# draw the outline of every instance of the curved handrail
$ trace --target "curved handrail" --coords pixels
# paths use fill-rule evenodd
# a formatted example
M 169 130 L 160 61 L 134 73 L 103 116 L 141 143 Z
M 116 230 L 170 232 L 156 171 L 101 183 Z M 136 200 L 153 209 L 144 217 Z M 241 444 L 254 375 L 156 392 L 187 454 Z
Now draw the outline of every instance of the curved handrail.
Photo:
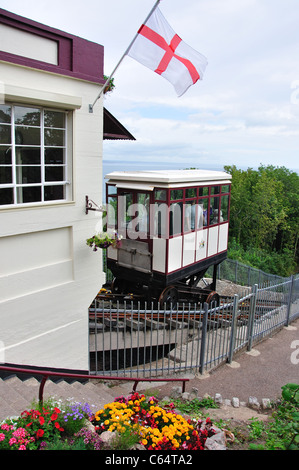
M 136 392 L 137 387 L 139 382 L 182 382 L 182 393 L 186 392 L 185 391 L 185 384 L 190 380 L 187 378 L 141 378 L 137 377 L 133 378 L 112 376 L 102 376 L 98 375 L 86 374 L 59 372 L 52 371 L 40 369 L 31 369 L 20 366 L 17 367 L 5 366 L 0 365 L 0 371 L 11 372 L 15 374 L 34 375 L 38 375 L 42 377 L 39 389 L 39 402 L 43 404 L 43 396 L 45 384 L 49 377 L 71 378 L 80 379 L 90 379 L 107 380 L 128 381 L 134 382 L 132 392 Z

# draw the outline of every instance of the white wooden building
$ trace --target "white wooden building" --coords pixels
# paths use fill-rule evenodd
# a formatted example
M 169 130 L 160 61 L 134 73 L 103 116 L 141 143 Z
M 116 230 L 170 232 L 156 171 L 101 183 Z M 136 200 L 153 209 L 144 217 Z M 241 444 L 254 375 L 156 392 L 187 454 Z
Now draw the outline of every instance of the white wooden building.
M 103 46 L 60 31 L 0 9 L 0 363 L 83 371 L 89 370 L 88 331 L 88 308 L 104 281 L 101 262 L 86 245 L 86 239 L 92 235 L 100 215 L 85 211 L 86 195 L 101 205 L 102 190 L 103 100 L 99 100 L 90 114 L 89 107 L 98 95 L 103 83 Z

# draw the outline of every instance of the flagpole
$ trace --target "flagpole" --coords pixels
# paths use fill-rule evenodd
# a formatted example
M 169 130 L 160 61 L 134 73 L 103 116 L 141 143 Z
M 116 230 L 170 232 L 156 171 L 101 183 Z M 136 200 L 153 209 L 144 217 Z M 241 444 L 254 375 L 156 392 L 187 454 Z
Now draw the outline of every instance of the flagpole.
M 94 103 L 89 105 L 89 112 L 93 114 L 93 109 L 97 101 L 98 101 L 106 87 L 109 83 L 112 78 L 122 62 L 128 53 L 132 46 L 138 36 L 139 33 L 137 32 L 130 44 L 121 58 L 108 78 L 102 88 Z M 158 6 L 160 4 L 161 0 L 157 0 L 155 4 L 146 18 L 142 24 L 145 24 L 154 12 Z

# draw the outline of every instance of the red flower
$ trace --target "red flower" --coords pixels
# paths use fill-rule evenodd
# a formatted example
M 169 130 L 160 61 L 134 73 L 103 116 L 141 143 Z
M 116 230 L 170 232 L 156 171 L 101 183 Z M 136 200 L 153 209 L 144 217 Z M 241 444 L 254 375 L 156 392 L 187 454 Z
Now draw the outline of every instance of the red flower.
M 44 435 L 44 431 L 41 429 L 39 429 L 36 434 L 36 438 L 38 439 L 42 437 Z
M 45 421 L 45 419 L 41 416 L 40 415 L 39 420 L 40 425 L 43 425 Z
M 55 421 L 58 417 L 57 413 L 53 413 L 51 417 L 51 420 L 54 421 Z

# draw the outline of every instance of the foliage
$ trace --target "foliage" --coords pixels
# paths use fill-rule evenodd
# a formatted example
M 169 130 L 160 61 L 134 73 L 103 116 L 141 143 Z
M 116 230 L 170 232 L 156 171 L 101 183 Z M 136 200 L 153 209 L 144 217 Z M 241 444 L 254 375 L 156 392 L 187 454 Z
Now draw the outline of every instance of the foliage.
M 202 428 L 202 422 L 192 423 L 190 419 L 186 420 L 180 415 L 174 412 L 174 405 L 173 403 L 163 408 L 157 405 L 157 399 L 151 396 L 147 401 L 145 396 L 135 393 L 127 398 L 123 397 L 119 397 L 112 403 L 106 404 L 104 408 L 95 413 L 94 422 L 99 433 L 106 431 L 118 431 L 119 434 L 126 433 L 128 428 L 139 435 L 140 442 L 147 450 L 193 450 L 197 449 L 202 450 L 207 437 L 214 433 L 206 427 Z
M 232 175 L 232 186 L 230 216 L 230 233 L 229 256 L 234 259 L 238 259 L 242 262 L 271 273 L 287 276 L 295 272 L 299 255 L 298 249 L 299 219 L 299 175 L 283 167 L 261 166 L 256 171 L 249 167 L 246 171 L 238 169 L 234 166 L 225 166 L 225 171 Z M 238 246 L 238 253 L 234 251 Z
M 103 233 L 96 234 L 91 238 L 87 239 L 86 242 L 89 247 L 93 248 L 93 251 L 97 251 L 98 248 L 105 249 L 111 246 L 115 248 L 120 245 L 121 241 L 121 237 L 115 232 L 113 234 L 106 232 L 101 232 Z
M 299 450 L 299 385 L 290 383 L 282 387 L 282 398 L 280 403 L 268 423 L 261 422 L 256 418 L 252 419 L 252 423 L 250 425 L 250 439 L 254 440 L 259 439 L 263 439 L 265 443 L 263 444 L 250 444 L 250 449 L 259 450 Z
M 105 88 L 104 92 L 105 94 L 113 91 L 115 87 L 114 80 L 114 78 L 111 78 L 108 83 L 108 84 Z M 106 82 L 107 82 L 107 81 L 109 77 L 105 75 L 103 77 Z
M 200 400 L 201 399 L 196 398 L 190 401 L 186 401 L 176 400 L 173 401 L 174 407 L 182 413 L 190 415 L 196 414 L 201 410 L 204 408 L 218 408 L 218 406 L 215 402 L 211 397 L 207 397 Z
M 79 403 L 73 404 L 68 404 L 62 414 L 63 421 L 62 421 L 65 432 L 70 435 L 76 434 L 78 432 L 82 429 L 85 423 L 93 414 L 91 409 L 88 403 L 83 404 Z

